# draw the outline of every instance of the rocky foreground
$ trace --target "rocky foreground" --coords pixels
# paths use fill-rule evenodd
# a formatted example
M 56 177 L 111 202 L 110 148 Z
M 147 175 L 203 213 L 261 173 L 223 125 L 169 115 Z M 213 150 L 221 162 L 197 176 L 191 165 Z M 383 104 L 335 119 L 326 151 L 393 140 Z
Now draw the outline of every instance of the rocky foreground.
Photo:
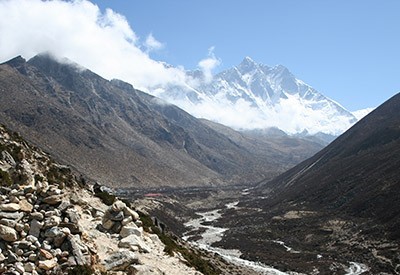
M 56 163 L 45 153 L 28 145 L 19 135 L 8 133 L 4 127 L 0 127 L 0 274 L 177 274 L 220 274 L 221 270 L 210 264 L 191 248 L 186 248 L 177 241 L 169 237 L 151 223 L 151 218 L 132 209 L 128 203 L 117 199 L 96 185 L 89 188 L 84 179 L 74 176 L 69 168 Z M 229 267 L 234 274 L 234 267 Z

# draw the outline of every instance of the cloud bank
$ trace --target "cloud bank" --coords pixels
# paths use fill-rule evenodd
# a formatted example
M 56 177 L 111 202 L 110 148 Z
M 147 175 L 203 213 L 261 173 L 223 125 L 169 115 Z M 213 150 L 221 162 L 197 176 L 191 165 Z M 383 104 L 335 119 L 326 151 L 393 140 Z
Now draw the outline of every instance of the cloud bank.
M 162 62 L 155 61 L 149 57 L 148 53 L 162 48 L 163 44 L 150 33 L 143 43 L 133 31 L 125 17 L 109 9 L 103 12 L 94 4 L 85 0 L 67 2 L 58 0 L 52 1 L 30 0 L 0 0 L 0 62 L 6 61 L 18 55 L 28 59 L 41 52 L 49 52 L 59 57 L 66 57 L 95 72 L 108 79 L 117 78 L 130 82 L 137 88 L 143 89 L 148 91 L 151 87 L 168 83 L 180 84 L 185 82 L 187 77 L 182 69 L 165 66 Z

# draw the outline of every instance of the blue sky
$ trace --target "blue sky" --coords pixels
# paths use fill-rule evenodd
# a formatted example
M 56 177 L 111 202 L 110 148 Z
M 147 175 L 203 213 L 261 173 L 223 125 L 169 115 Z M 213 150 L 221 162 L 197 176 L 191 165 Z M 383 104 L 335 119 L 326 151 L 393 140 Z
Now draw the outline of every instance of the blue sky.
M 282 64 L 290 69 L 292 73 L 324 94 L 340 103 L 350 110 L 355 110 L 379 105 L 400 90 L 400 1 L 394 0 L 376 1 L 362 0 L 323 0 L 274 0 L 254 0 L 250 1 L 214 0 L 191 1 L 179 0 L 154 0 L 138 1 L 116 0 L 97 0 L 92 2 L 98 5 L 103 12 L 107 7 L 125 16 L 136 35 L 144 40 L 150 33 L 164 45 L 163 49 L 150 53 L 152 58 L 175 65 L 182 65 L 187 69 L 194 69 L 202 57 L 206 56 L 209 48 L 214 47 L 214 54 L 221 62 L 216 72 L 238 64 L 246 55 L 258 62 L 270 65 Z

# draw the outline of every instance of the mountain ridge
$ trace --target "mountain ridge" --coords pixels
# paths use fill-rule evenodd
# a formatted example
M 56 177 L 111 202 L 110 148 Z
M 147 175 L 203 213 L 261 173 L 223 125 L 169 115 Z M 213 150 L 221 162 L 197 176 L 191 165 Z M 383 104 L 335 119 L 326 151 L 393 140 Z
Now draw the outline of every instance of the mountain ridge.
M 357 119 L 354 115 L 338 103 L 321 94 L 313 88 L 297 78 L 283 65 L 278 65 L 271 67 L 256 62 L 249 57 L 245 57 L 240 64 L 214 75 L 212 79 L 207 79 L 201 71 L 191 72 L 187 74 L 193 78 L 191 87 L 174 86 L 164 87 L 155 94 L 160 97 L 181 107 L 195 116 L 212 120 L 237 129 L 248 130 L 276 127 L 290 134 L 296 134 L 306 131 L 311 135 L 319 133 L 338 135 L 355 123 Z M 229 113 L 231 117 L 218 113 L 218 108 L 225 108 L 225 112 Z M 236 115 L 239 111 L 241 117 Z
M 60 61 L 47 54 L 41 54 L 27 61 L 19 57 L 0 65 L 0 77 L 2 100 L 0 104 L 0 119 L 2 123 L 26 136 L 61 160 L 82 171 L 87 172 L 89 177 L 108 185 L 131 185 L 143 188 L 150 187 L 189 185 L 193 186 L 256 182 L 264 177 L 271 177 L 278 172 L 288 168 L 321 148 L 318 144 L 300 140 L 291 147 L 297 151 L 291 158 L 286 151 L 265 142 L 260 142 L 267 148 L 255 158 L 247 148 L 235 144 L 228 136 L 213 129 L 176 107 L 135 89 L 130 84 L 117 80 L 108 81 L 70 61 Z

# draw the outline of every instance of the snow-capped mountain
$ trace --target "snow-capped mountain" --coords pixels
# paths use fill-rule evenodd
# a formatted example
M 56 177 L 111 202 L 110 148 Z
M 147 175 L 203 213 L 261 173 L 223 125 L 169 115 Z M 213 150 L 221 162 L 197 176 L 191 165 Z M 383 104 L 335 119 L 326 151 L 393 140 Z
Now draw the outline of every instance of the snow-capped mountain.
M 288 69 L 281 65 L 271 67 L 257 63 L 247 56 L 239 65 L 215 75 L 211 81 L 206 81 L 201 71 L 188 72 L 191 80 L 186 87 L 178 86 L 165 87 L 157 92 L 158 96 L 179 106 L 195 116 L 213 120 L 237 129 L 262 129 L 272 127 L 276 127 L 290 134 L 305 133 L 313 134 L 320 133 L 338 135 L 357 122 L 357 118 L 339 104 L 323 95 L 302 81 L 296 78 Z

